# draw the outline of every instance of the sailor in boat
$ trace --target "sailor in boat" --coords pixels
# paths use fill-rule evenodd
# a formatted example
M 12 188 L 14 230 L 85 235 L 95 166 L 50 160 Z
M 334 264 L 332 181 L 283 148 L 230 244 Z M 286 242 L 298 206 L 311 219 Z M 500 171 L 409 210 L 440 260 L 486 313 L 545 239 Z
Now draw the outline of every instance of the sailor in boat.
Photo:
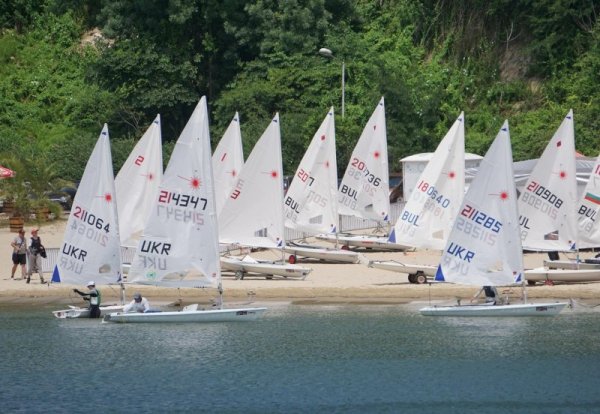
M 73 291 L 83 297 L 84 300 L 89 301 L 89 318 L 99 318 L 101 314 L 100 307 L 101 299 L 101 295 L 100 291 L 96 289 L 94 281 L 89 281 L 87 285 L 88 291 L 87 293 L 79 291 L 78 289 L 73 289 Z
M 483 293 L 485 294 L 485 300 L 486 304 L 491 304 L 493 305 L 500 304 L 500 296 L 497 290 L 494 286 L 488 286 L 486 285 L 481 288 L 473 297 L 471 300 L 472 303 L 475 300 Z
M 149 301 L 145 298 L 137 291 L 133 296 L 133 300 L 129 304 L 124 307 L 123 312 L 126 313 L 144 313 L 150 311 L 150 306 Z

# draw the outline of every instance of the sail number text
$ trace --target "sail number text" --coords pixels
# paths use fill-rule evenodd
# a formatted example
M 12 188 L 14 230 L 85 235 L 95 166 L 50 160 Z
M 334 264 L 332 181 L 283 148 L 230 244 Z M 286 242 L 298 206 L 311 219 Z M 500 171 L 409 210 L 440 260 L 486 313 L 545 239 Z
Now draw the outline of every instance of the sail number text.
M 159 194 L 159 203 L 170 204 L 180 207 L 184 208 L 192 205 L 194 209 L 198 209 L 199 205 L 201 210 L 205 210 L 207 206 L 207 199 L 186 194 L 182 194 L 171 192 L 165 190 L 161 190 Z

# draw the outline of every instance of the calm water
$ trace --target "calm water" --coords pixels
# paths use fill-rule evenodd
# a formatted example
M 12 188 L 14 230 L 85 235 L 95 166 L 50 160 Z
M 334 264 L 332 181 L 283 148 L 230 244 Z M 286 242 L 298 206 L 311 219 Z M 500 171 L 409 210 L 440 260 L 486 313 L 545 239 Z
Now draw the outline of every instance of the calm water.
M 600 413 L 600 308 L 574 309 L 554 318 L 423 318 L 412 306 L 279 306 L 272 307 L 262 320 L 252 323 L 156 325 L 111 325 L 92 320 L 55 320 L 46 308 L 30 311 L 0 308 L 0 412 L 90 412 L 337 413 Z

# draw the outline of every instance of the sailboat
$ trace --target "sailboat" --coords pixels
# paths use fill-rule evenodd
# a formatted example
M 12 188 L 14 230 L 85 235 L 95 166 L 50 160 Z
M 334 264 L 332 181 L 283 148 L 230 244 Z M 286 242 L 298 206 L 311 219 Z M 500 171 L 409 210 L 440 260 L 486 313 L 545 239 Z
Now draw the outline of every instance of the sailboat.
M 283 178 L 279 114 L 276 114 L 253 148 L 238 177 L 236 184 L 227 199 L 219 216 L 220 243 L 226 244 L 280 250 L 284 247 Z M 269 279 L 274 275 L 289 278 L 305 278 L 312 269 L 293 264 L 271 261 L 261 261 L 247 255 L 243 258 L 228 256 L 220 258 L 223 269 L 235 272 L 237 278 L 243 278 L 246 273 L 266 274 Z
M 135 247 L 143 231 L 146 222 L 151 213 L 154 201 L 156 197 L 163 172 L 161 126 L 160 115 L 157 116 L 135 146 L 121 168 L 115 179 L 115 185 L 117 201 L 119 222 L 119 231 L 122 246 Z
M 222 137 L 214 151 L 212 158 L 216 200 L 216 207 L 218 217 L 237 180 L 244 163 L 239 114 L 236 112 L 234 117 Z
M 479 169 L 464 198 L 441 258 L 435 278 L 439 282 L 448 282 L 472 285 L 504 286 L 521 283 L 525 292 L 522 246 L 520 236 L 516 189 L 514 179 L 512 155 L 508 125 L 506 120 L 482 161 Z M 558 314 L 568 303 L 533 303 L 489 305 L 430 306 L 420 309 L 420 314 L 428 316 L 552 316 Z
M 598 156 L 592 170 L 577 209 L 578 231 L 578 244 L 579 248 L 595 248 L 600 247 L 600 220 L 597 219 L 600 215 L 600 156 Z M 600 269 L 600 258 L 586 259 L 580 261 L 579 257 L 575 260 L 552 260 L 544 261 L 544 266 L 553 269 Z
M 78 190 L 74 199 L 65 232 L 63 243 L 58 256 L 52 279 L 52 283 L 65 283 L 83 285 L 91 279 L 98 285 L 118 284 L 121 280 L 121 255 L 118 216 L 115 195 L 115 189 L 108 128 L 105 123 L 84 171 Z M 90 317 L 88 308 L 72 307 L 70 309 L 54 311 L 54 316 L 58 318 L 71 318 Z M 101 313 L 122 309 L 122 305 L 101 306 Z
M 437 147 L 431 159 L 423 171 L 405 206 L 389 236 L 389 241 L 393 243 L 400 243 L 417 248 L 443 250 L 464 194 L 465 171 L 464 130 L 464 113 L 461 113 Z M 370 261 L 368 266 L 408 274 L 408 280 L 412 283 L 425 283 L 428 277 L 435 277 L 437 266 L 401 263 L 389 261 Z
M 380 226 L 388 227 L 390 210 L 389 197 L 389 175 L 384 97 L 382 97 L 364 128 L 360 137 L 353 151 L 338 191 L 338 213 L 377 221 Z M 388 237 L 337 233 L 324 233 L 316 236 L 317 239 L 350 247 L 364 247 L 381 249 L 404 250 L 407 246 L 389 242 Z
M 596 160 L 585 188 L 584 193 L 577 211 L 578 215 L 579 235 L 579 246 L 582 248 L 595 248 L 600 247 L 600 154 Z
M 328 233 L 335 233 L 339 221 L 337 201 L 337 171 L 335 133 L 334 108 L 331 107 L 312 139 L 302 159 L 299 164 L 284 201 L 285 226 L 292 229 L 302 231 L 309 234 Z M 286 244 L 284 251 L 289 253 L 288 262 L 295 263 L 298 256 L 322 260 L 349 263 L 357 263 L 359 259 L 358 253 L 353 251 L 327 248 L 295 242 Z
M 155 285 L 174 288 L 187 287 L 216 287 L 219 293 L 218 306 L 214 309 L 200 310 L 197 304 L 186 306 L 183 310 L 174 312 L 112 313 L 104 317 L 104 322 L 148 323 L 157 322 L 210 322 L 254 320 L 264 313 L 267 308 L 246 308 L 222 309 L 222 290 L 218 242 L 218 229 L 214 187 L 212 173 L 211 152 L 206 98 L 202 97 L 177 141 L 160 185 L 159 192 L 154 201 L 154 212 L 147 222 L 133 261 L 128 278 L 131 283 Z
M 533 170 L 519 198 L 520 224 L 523 247 L 528 250 L 573 252 L 577 250 L 579 241 L 577 212 L 578 206 L 576 172 L 576 157 L 574 139 L 574 127 L 573 112 L 571 109 L 549 142 Z M 600 280 L 600 269 L 550 269 L 543 266 L 525 271 L 525 277 L 530 283 L 541 282 L 579 282 Z

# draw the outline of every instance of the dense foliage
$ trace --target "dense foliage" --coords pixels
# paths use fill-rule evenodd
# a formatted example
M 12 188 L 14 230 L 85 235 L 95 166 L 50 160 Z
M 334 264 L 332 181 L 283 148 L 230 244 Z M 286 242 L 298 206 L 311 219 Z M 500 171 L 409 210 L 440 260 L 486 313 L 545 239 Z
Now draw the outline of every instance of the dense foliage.
M 600 6 L 595 0 L 547 0 L 514 2 L 509 0 L 393 0 L 389 1 L 345 0 L 231 0 L 224 2 L 217 0 L 7 0 L 0 7 L 0 143 L 3 155 L 0 164 L 16 165 L 15 156 L 36 154 L 37 163 L 53 167 L 53 174 L 72 181 L 79 179 L 103 123 L 108 123 L 112 139 L 115 173 L 156 113 L 162 114 L 165 159 L 199 97 L 206 94 L 209 100 L 214 146 L 236 111 L 240 111 L 246 155 L 276 112 L 280 112 L 286 174 L 291 174 L 330 105 L 336 109 L 339 168 L 342 172 L 362 128 L 381 96 L 385 97 L 391 169 L 399 170 L 399 158 L 415 153 L 433 150 L 460 111 L 466 111 L 467 151 L 483 154 L 505 118 L 509 119 L 515 160 L 537 157 L 569 108 L 575 109 L 577 150 L 592 157 L 600 151 L 600 30 L 596 19 Z M 345 116 L 340 115 L 342 61 L 346 67 Z M 320 46 L 333 50 L 332 60 L 318 54 Z

